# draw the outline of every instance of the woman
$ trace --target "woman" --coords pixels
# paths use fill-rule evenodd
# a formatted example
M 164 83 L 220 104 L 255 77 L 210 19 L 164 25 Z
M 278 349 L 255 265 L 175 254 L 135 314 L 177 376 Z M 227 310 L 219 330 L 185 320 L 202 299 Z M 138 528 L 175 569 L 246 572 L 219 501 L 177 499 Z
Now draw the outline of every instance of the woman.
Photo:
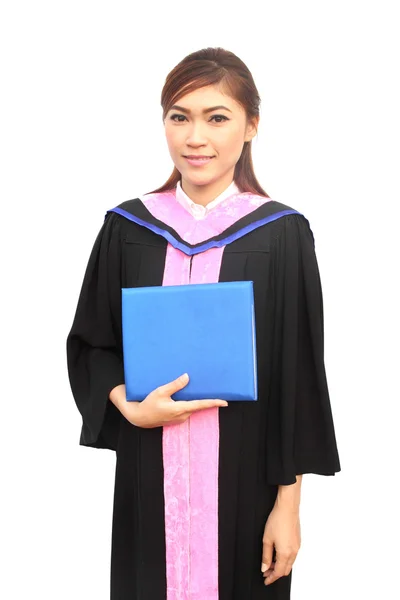
M 260 100 L 251 73 L 237 56 L 220 48 L 208 48 L 188 55 L 168 74 L 161 97 L 166 138 L 175 167 L 166 184 L 144 196 L 124 202 L 108 212 L 91 253 L 67 346 L 70 384 L 83 421 L 80 445 L 116 450 L 116 466 L 111 558 L 111 600 L 254 600 L 263 598 L 285 600 L 290 597 L 292 566 L 300 546 L 299 501 L 303 473 L 334 475 L 340 468 L 323 358 L 323 311 L 321 287 L 312 231 L 306 218 L 294 209 L 272 200 L 259 185 L 252 168 L 251 141 L 258 129 Z M 121 288 L 246 280 L 254 281 L 259 401 L 226 403 L 220 400 L 174 401 L 170 397 L 188 383 L 184 376 L 153 391 L 143 402 L 126 402 L 123 365 L 121 319 Z

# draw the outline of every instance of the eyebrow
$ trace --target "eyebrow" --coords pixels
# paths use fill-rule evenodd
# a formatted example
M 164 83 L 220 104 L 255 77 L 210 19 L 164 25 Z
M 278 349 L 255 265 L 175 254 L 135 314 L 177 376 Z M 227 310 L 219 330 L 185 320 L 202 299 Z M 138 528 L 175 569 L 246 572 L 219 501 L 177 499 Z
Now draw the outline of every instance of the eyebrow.
M 222 105 L 218 105 L 218 106 L 211 107 L 209 108 L 203 109 L 203 113 L 205 114 L 213 111 L 219 109 L 223 109 L 232 112 L 230 109 Z M 191 111 L 190 110 L 183 107 L 177 105 L 173 105 L 170 110 L 174 109 L 179 110 L 185 113 L 190 113 Z

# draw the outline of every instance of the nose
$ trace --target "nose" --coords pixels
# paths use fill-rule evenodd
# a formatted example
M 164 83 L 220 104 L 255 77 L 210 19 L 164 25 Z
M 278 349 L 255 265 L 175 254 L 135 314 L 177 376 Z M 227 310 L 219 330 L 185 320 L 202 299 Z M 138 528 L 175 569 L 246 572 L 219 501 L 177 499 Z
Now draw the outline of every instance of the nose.
M 199 123 L 193 123 L 189 128 L 187 137 L 186 142 L 189 146 L 201 146 L 207 144 L 207 140 L 204 134 L 203 124 L 198 122 Z

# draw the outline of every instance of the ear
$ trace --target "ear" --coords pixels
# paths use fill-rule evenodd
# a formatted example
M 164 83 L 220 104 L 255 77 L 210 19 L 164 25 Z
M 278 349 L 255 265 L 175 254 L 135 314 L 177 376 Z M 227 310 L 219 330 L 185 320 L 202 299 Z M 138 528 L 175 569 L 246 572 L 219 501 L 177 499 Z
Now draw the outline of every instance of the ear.
M 259 116 L 255 117 L 253 117 L 247 125 L 246 130 L 245 140 L 246 142 L 251 141 L 253 137 L 257 134 L 257 132 L 259 121 Z

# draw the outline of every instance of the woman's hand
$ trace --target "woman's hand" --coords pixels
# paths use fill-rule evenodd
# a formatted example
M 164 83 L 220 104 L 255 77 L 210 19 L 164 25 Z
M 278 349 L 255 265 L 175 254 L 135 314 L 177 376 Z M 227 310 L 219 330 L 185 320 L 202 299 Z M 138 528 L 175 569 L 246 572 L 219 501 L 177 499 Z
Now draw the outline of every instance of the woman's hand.
M 192 413 L 209 408 L 229 406 L 227 402 L 223 400 L 206 400 L 176 401 L 171 398 L 172 395 L 187 385 L 190 377 L 186 374 L 165 385 L 159 387 L 148 395 L 143 401 L 139 402 L 126 401 L 126 398 L 118 398 L 117 406 L 125 418 L 134 425 L 144 428 L 151 428 L 181 423 L 187 420 Z
M 289 575 L 301 544 L 301 537 L 299 513 L 297 510 L 291 510 L 284 507 L 275 505 L 268 518 L 265 526 L 263 540 L 263 550 L 261 570 L 265 579 L 264 584 L 268 585 L 274 582 L 280 577 Z M 274 546 L 276 551 L 276 558 L 275 563 L 272 559 Z

